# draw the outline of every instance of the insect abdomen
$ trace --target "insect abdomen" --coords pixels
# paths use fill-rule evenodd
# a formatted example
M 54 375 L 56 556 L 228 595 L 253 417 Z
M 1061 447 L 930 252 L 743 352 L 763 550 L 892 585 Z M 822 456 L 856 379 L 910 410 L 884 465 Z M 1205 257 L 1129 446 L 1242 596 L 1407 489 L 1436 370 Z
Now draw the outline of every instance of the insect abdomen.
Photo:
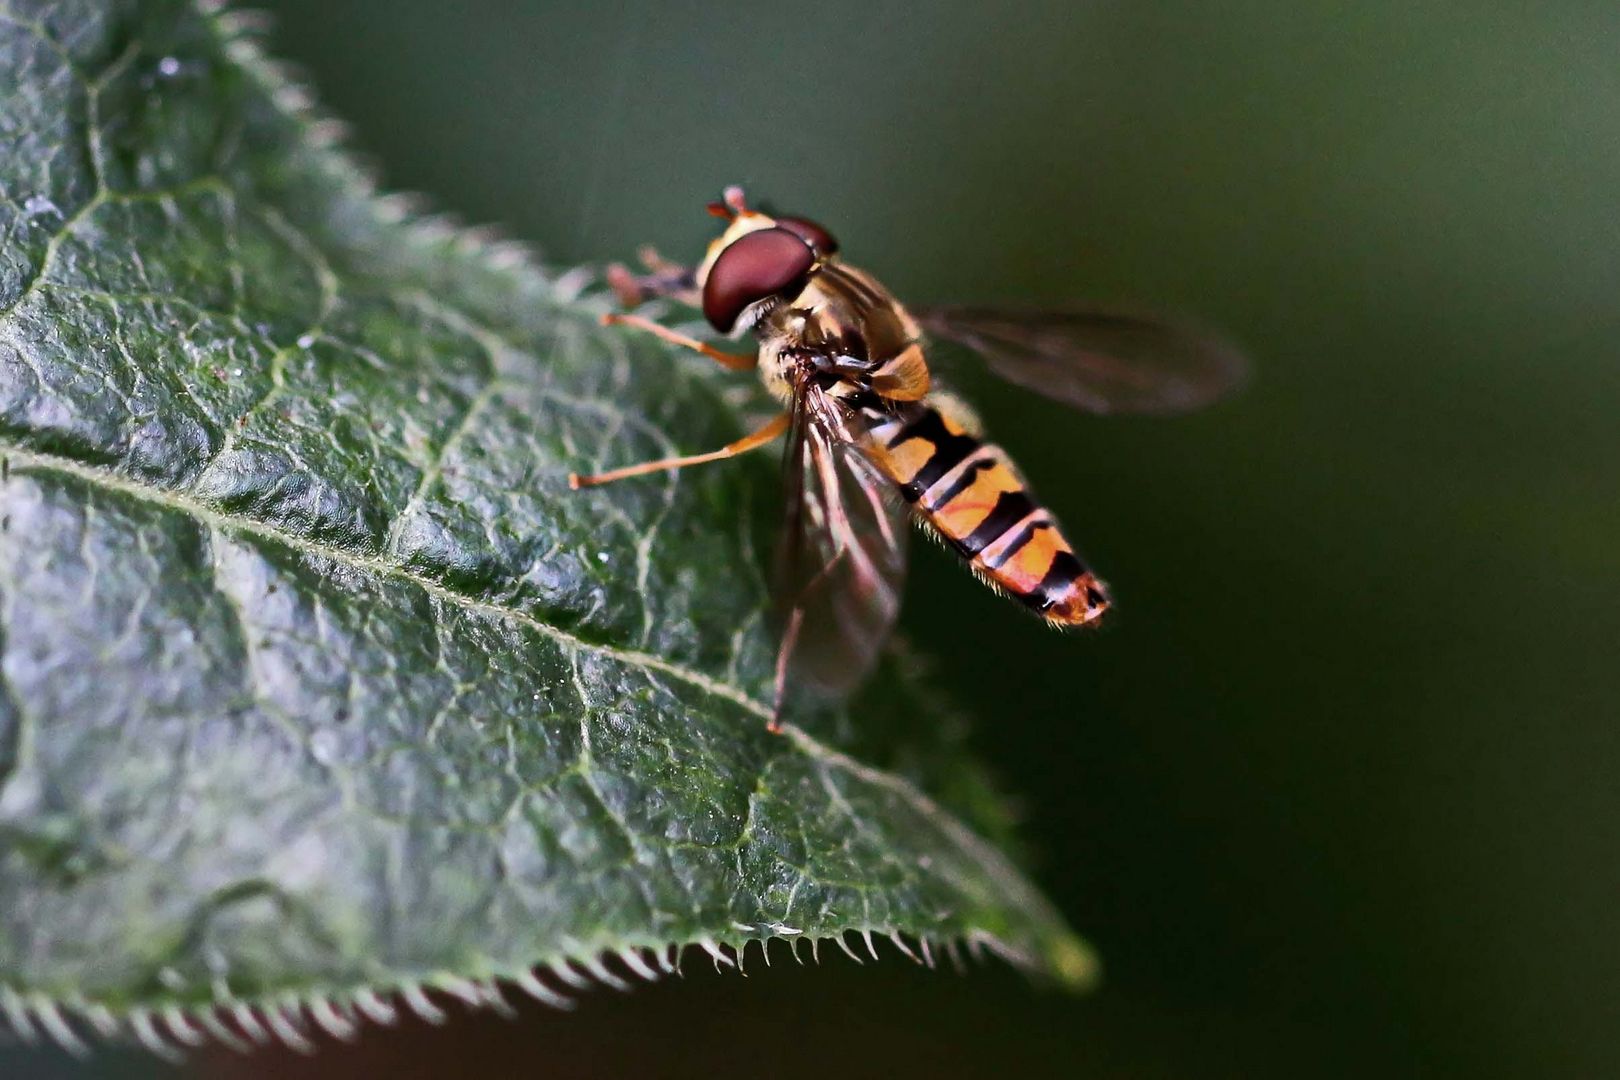
M 919 405 L 872 428 L 872 456 L 926 523 L 969 562 L 975 573 L 1058 625 L 1083 625 L 1100 617 L 1110 604 L 1100 582 L 1091 574 L 1065 539 L 1055 519 L 1033 496 L 1002 449 L 982 442 L 932 406 Z

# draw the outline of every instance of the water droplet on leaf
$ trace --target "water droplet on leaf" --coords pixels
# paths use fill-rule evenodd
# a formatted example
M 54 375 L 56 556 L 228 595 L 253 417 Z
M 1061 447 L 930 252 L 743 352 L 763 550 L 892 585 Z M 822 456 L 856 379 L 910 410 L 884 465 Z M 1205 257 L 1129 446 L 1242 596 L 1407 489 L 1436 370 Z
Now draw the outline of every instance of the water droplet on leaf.
M 317 762 L 324 766 L 331 766 L 337 759 L 339 748 L 339 738 L 337 733 L 329 728 L 323 728 L 314 732 L 310 738 L 310 752 Z

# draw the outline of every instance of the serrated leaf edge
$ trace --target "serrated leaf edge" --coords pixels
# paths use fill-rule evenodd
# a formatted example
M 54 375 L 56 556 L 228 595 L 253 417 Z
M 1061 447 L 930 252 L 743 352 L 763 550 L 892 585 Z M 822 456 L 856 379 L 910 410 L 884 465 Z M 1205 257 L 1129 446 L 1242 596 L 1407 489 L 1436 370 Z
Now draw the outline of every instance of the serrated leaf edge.
M 766 924 L 732 938 L 707 937 L 656 946 L 642 945 L 561 954 L 524 969 L 494 971 L 476 979 L 439 972 L 386 987 L 365 987 L 324 993 L 283 995 L 263 1000 L 229 999 L 210 1004 L 131 1009 L 122 1014 L 81 998 L 58 999 L 0 984 L 0 1021 L 26 1045 L 50 1043 L 79 1058 L 89 1058 L 98 1043 L 133 1043 L 165 1061 L 180 1063 L 189 1051 L 217 1045 L 244 1054 L 275 1043 L 302 1054 L 315 1054 L 323 1038 L 352 1043 L 366 1028 L 393 1026 L 406 1011 L 430 1025 L 447 1022 L 452 1002 L 470 1012 L 487 1010 L 511 1019 L 518 1014 L 506 994 L 513 989 L 549 1007 L 566 1010 L 576 1007 L 578 995 L 603 986 L 623 992 L 670 975 L 681 976 L 683 959 L 695 953 L 710 960 L 718 973 L 733 969 L 744 976 L 749 945 L 758 942 L 761 961 L 771 966 L 770 943 L 782 940 L 796 964 L 805 963 L 801 945 L 807 942 L 811 963 L 820 964 L 820 944 L 836 945 L 853 963 L 864 964 L 860 946 L 873 962 L 882 959 L 876 943 L 885 939 L 899 955 L 934 970 L 941 953 L 959 974 L 969 970 L 963 954 L 980 963 L 992 956 L 1027 970 L 1036 969 L 1032 959 L 987 931 L 935 938 L 888 927 L 851 928 L 830 936 L 808 937 L 788 925 Z M 1088 982 L 1096 976 L 1095 959 L 1081 947 L 1074 958 Z

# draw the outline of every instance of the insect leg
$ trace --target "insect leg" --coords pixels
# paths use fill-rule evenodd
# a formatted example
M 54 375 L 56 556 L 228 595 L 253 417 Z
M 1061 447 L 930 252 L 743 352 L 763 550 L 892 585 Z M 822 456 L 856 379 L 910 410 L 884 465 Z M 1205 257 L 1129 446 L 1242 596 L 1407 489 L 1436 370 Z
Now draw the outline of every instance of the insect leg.
M 651 245 L 644 245 L 638 249 L 638 258 L 646 269 L 652 273 L 672 277 L 685 277 L 689 283 L 695 272 L 692 268 L 686 267 L 665 258 Z
M 603 325 L 627 325 L 653 334 L 663 340 L 698 352 L 714 360 L 729 370 L 752 370 L 758 366 L 757 354 L 738 354 L 722 351 L 696 339 L 665 327 L 651 320 L 636 315 L 609 313 L 600 317 Z
M 806 612 L 806 600 L 818 586 L 822 585 L 849 553 L 849 549 L 840 538 L 833 554 L 817 573 L 799 590 L 784 626 L 775 666 L 774 698 L 772 716 L 767 722 L 767 731 L 773 734 L 781 734 L 783 728 L 782 719 L 786 698 L 789 666 L 796 647 Z
M 788 665 L 797 640 L 804 616 L 804 607 L 795 605 L 788 617 L 779 646 L 775 669 L 775 681 L 773 711 L 770 719 L 767 723 L 767 730 L 774 735 L 782 732 L 782 717 L 786 694 Z
M 632 308 L 655 297 L 668 297 L 691 306 L 698 306 L 702 301 L 695 282 L 696 269 L 678 264 L 663 258 L 652 248 L 646 247 L 639 251 L 640 260 L 649 273 L 637 275 L 617 262 L 607 268 L 607 281 L 623 307 Z
M 569 487 L 576 490 L 586 487 L 596 486 L 629 477 L 664 470 L 674 470 L 687 466 L 729 458 L 766 445 L 784 432 L 788 427 L 790 416 L 785 411 L 752 433 L 716 451 L 690 456 L 661 459 L 624 467 L 593 475 L 569 474 Z

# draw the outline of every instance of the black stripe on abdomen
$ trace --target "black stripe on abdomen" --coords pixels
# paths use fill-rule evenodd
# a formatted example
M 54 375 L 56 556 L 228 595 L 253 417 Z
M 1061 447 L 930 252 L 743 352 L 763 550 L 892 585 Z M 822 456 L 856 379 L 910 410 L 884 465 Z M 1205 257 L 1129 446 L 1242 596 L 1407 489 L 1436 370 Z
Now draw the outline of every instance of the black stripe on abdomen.
M 915 502 L 932 485 L 971 455 L 981 444 L 979 440 L 967 434 L 954 434 L 948 429 L 939 413 L 931 408 L 925 408 L 888 441 L 888 447 L 892 449 L 913 439 L 925 439 L 932 447 L 932 454 L 911 479 L 901 485 L 902 494 L 908 502 Z
M 937 497 L 925 497 L 922 505 L 925 510 L 935 511 L 946 505 L 973 484 L 978 473 L 995 465 L 995 460 L 989 456 L 966 463 Z
M 968 556 L 972 556 L 987 547 L 1021 522 L 1038 508 L 1034 501 L 1024 491 L 1003 491 L 991 511 L 969 535 L 955 541 L 956 546 Z
M 1032 540 L 1037 531 L 1053 528 L 1051 520 L 1037 520 L 1021 529 L 1018 535 L 1000 549 L 995 556 L 983 559 L 983 565 L 992 570 L 996 569 L 1003 565 Z
M 1054 556 L 1046 574 L 1040 584 L 1032 593 L 1013 595 L 1030 607 L 1043 612 L 1062 603 L 1065 598 L 1088 573 L 1088 569 L 1071 550 L 1061 550 Z M 1088 604 L 1094 605 L 1106 602 L 1101 593 L 1093 588 L 1085 599 Z

